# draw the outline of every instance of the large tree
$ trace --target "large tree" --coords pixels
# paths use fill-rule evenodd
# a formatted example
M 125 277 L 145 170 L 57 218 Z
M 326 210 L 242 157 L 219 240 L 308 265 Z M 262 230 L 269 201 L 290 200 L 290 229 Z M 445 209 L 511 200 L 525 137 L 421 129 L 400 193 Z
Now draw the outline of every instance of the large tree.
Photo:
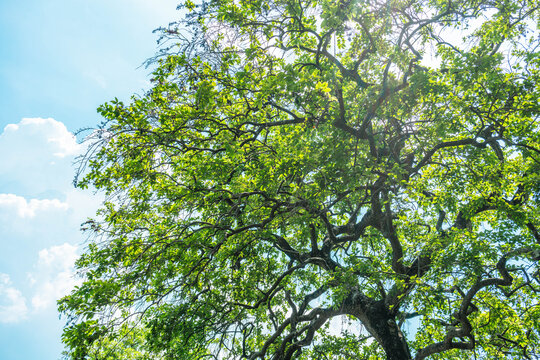
M 160 30 L 166 47 L 153 60 L 153 88 L 126 104 L 116 100 L 99 108 L 106 121 L 88 136 L 88 154 L 82 159 L 78 186 L 100 188 L 109 197 L 97 217 L 84 225 L 91 235 L 87 248 L 76 264 L 85 282 L 60 301 L 60 309 L 68 318 L 63 338 L 72 359 L 383 359 L 540 358 L 540 209 L 540 76 L 539 4 L 538 0 L 211 0 L 196 5 L 188 0 L 184 4 L 185 19 Z

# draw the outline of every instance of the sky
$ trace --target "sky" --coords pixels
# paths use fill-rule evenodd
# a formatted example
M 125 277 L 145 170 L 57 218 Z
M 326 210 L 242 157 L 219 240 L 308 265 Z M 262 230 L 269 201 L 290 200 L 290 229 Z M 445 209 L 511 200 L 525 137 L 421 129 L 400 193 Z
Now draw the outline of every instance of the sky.
M 178 19 L 182 14 L 176 10 L 177 0 L 24 0 L 0 0 L 0 245 L 0 360 L 55 360 L 60 358 L 63 347 L 60 338 L 65 319 L 60 319 L 56 309 L 56 300 L 67 293 L 79 281 L 74 275 L 73 263 L 85 247 L 85 237 L 79 230 L 81 223 L 94 214 L 101 201 L 101 195 L 76 189 L 72 185 L 75 170 L 74 161 L 84 148 L 73 135 L 79 130 L 96 126 L 101 120 L 96 110 L 99 105 L 116 97 L 127 102 L 132 94 L 142 94 L 149 86 L 149 70 L 141 65 L 157 51 L 157 35 L 151 31 Z

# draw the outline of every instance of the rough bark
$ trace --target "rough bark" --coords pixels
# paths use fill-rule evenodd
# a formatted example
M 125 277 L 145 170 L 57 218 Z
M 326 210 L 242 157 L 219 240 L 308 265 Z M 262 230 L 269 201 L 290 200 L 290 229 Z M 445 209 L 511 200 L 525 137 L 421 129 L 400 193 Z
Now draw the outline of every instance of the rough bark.
M 359 319 L 370 333 L 382 347 L 385 351 L 387 360 L 405 360 L 412 359 L 412 357 L 405 338 L 403 334 L 400 330 L 395 320 L 395 315 L 393 315 L 386 305 L 384 300 L 374 300 L 354 289 L 344 301 L 343 306 L 346 313 Z

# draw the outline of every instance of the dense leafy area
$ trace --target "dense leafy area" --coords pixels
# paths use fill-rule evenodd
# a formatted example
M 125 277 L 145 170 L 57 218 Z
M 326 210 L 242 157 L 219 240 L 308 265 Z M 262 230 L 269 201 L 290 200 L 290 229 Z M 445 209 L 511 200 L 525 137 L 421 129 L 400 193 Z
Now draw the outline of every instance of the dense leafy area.
M 540 105 L 539 2 L 535 0 L 338 0 L 210 0 L 196 4 L 188 0 L 183 3 L 185 19 L 159 31 L 167 47 L 154 59 L 153 88 L 127 104 L 116 100 L 99 108 L 106 121 L 87 138 L 88 152 L 82 160 L 78 187 L 97 187 L 109 197 L 96 218 L 84 225 L 91 235 L 87 249 L 76 264 L 85 282 L 58 303 L 68 320 L 63 337 L 70 359 L 407 359 L 538 358 L 540 354 L 539 256 L 540 246 Z

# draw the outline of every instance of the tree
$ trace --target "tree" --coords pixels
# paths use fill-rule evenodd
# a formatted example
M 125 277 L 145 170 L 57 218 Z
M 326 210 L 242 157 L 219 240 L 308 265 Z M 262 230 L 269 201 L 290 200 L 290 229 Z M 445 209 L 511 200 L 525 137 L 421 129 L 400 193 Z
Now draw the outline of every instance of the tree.
M 168 46 L 154 60 L 153 87 L 127 104 L 116 100 L 99 108 L 106 121 L 88 136 L 88 152 L 81 162 L 79 187 L 95 186 L 109 196 L 97 217 L 84 225 L 91 235 L 86 251 L 76 264 L 85 282 L 58 303 L 68 320 L 63 336 L 70 358 L 213 359 L 461 359 L 540 358 L 539 269 L 540 227 L 540 70 L 538 1 L 448 0 L 209 0 L 197 5 L 188 0 L 184 2 L 185 18 L 160 31 Z

